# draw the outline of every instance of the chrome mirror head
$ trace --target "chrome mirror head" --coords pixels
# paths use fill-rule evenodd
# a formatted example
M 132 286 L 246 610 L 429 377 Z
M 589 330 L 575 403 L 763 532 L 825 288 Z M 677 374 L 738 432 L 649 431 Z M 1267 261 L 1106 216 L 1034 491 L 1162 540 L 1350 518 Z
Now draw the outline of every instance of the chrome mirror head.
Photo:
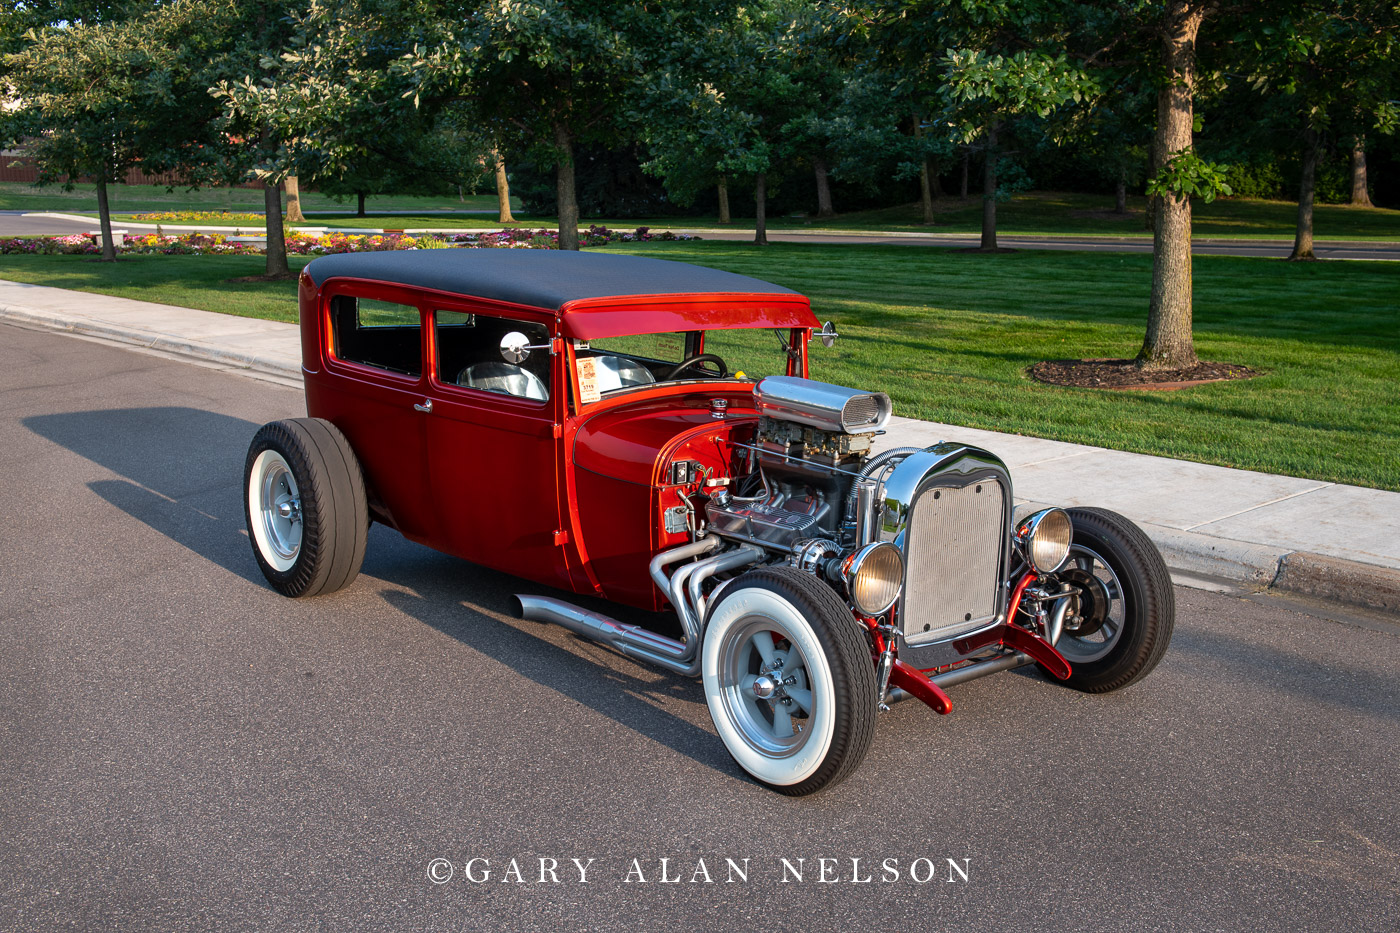
M 840 336 L 835 330 L 833 322 L 829 320 L 824 322 L 821 330 L 817 332 L 813 335 L 819 338 L 824 347 L 829 348 L 833 347 L 837 337 Z
M 517 331 L 512 331 L 503 336 L 500 345 L 500 352 L 503 359 L 510 363 L 517 364 L 523 362 L 529 355 L 531 348 L 528 338 L 524 334 Z

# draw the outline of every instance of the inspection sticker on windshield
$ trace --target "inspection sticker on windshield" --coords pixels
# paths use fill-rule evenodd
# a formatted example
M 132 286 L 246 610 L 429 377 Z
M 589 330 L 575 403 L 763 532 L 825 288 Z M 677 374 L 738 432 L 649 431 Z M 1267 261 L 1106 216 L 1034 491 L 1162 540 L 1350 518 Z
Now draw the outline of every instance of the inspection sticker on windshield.
M 594 357 L 577 359 L 577 372 L 579 384 L 580 402 L 586 404 L 598 401 L 601 396 L 596 377 L 596 361 Z

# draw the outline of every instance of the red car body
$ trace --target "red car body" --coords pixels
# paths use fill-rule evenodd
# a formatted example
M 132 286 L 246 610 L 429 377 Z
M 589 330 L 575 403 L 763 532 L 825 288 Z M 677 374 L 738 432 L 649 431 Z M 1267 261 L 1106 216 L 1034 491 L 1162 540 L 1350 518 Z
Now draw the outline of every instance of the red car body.
M 319 283 L 305 272 L 298 287 L 308 415 L 337 424 L 355 448 L 374 496 L 374 517 L 412 540 L 478 564 L 538 582 L 650 610 L 664 609 L 665 599 L 648 575 L 647 565 L 655 553 L 688 540 L 686 532 L 666 533 L 660 517 L 674 484 L 666 482 L 666 467 L 678 459 L 726 469 L 736 454 L 728 439 L 735 435 L 751 440 L 758 418 L 751 383 L 658 383 L 647 389 L 582 404 L 577 377 L 576 343 L 637 334 L 762 327 L 791 331 L 800 357 L 789 362 L 788 375 L 807 376 L 807 344 L 817 323 L 806 297 L 785 291 L 610 296 L 569 299 L 554 307 L 539 307 L 434 288 L 404 286 L 375 278 L 360 255 L 353 275 L 329 275 Z M 550 399 L 544 404 L 456 385 L 436 371 L 433 315 L 446 310 L 546 325 L 553 343 Z M 416 307 L 422 315 L 422 374 L 406 377 L 337 357 L 332 334 L 331 303 L 340 294 Z M 720 396 L 731 405 L 723 421 L 711 417 L 711 403 Z M 515 251 L 523 266 L 559 253 Z M 591 514 L 605 504 L 608 515 Z
M 1174 611 L 1169 577 L 1152 543 L 1126 519 L 1101 510 L 1048 508 L 1013 517 L 1011 479 L 1005 464 L 985 450 L 953 442 L 873 453 L 891 411 L 888 396 L 810 380 L 807 351 L 819 325 L 806 297 L 784 287 L 705 267 L 627 256 L 524 250 L 431 250 L 322 257 L 309 264 L 298 285 L 308 418 L 267 424 L 253 440 L 245 466 L 245 504 L 254 555 L 270 583 L 289 597 L 327 593 L 348 585 L 359 571 L 371 519 L 437 550 L 532 581 L 654 612 L 674 611 L 683 641 L 548 597 L 519 596 L 524 617 L 558 623 L 634 658 L 702 679 L 715 726 L 735 762 L 761 783 L 787 794 L 811 793 L 845 778 L 865 755 L 878 709 L 913 696 L 943 714 L 952 710 L 945 686 L 1032 663 L 1074 687 L 1095 693 L 1134 684 L 1156 665 L 1169 641 Z M 828 347 L 836 336 L 829 323 L 819 332 Z M 729 373 L 733 361 L 759 371 Z

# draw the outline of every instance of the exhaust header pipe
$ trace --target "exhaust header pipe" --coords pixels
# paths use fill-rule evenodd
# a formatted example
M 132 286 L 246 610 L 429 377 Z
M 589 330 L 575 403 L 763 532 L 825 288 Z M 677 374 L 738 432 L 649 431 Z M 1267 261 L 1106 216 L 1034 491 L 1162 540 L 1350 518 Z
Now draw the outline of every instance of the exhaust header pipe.
M 679 567 L 668 580 L 664 573 L 665 567 L 678 561 L 704 555 L 721 548 L 724 542 L 717 538 L 706 538 L 657 554 L 649 568 L 654 582 L 668 596 L 682 624 L 686 640 L 682 642 L 557 599 L 516 594 L 522 618 L 561 625 L 580 635 L 613 647 L 633 659 L 648 662 L 686 676 L 697 676 L 700 668 L 700 650 L 706 607 L 702 584 L 717 573 L 736 570 L 760 560 L 766 553 L 759 547 L 745 546 Z
M 634 659 L 648 661 L 679 673 L 686 673 L 688 652 L 685 644 L 634 625 L 626 624 L 599 613 L 593 612 L 553 598 L 517 594 L 521 617 L 527 620 L 557 624 L 580 635 L 611 646 Z

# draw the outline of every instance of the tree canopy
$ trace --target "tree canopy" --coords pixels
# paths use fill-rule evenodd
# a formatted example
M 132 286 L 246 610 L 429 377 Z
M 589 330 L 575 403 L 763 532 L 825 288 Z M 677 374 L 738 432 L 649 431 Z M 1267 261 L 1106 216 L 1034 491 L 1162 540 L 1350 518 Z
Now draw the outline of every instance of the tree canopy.
M 277 182 L 294 174 L 341 195 L 471 186 L 493 173 L 504 190 L 507 162 L 552 167 L 561 246 L 578 247 L 577 159 L 620 153 L 662 179 L 674 202 L 687 203 L 714 189 L 726 215 L 730 185 L 753 185 L 756 242 L 763 243 L 770 199 L 809 204 L 825 216 L 861 190 L 886 200 L 917 195 L 929 224 L 948 169 L 961 162 L 963 192 L 974 166 L 982 176 L 983 250 L 996 251 L 996 206 L 1054 170 L 1083 184 L 1112 186 L 1121 212 L 1130 189 L 1149 196 L 1156 260 L 1141 365 L 1151 368 L 1191 364 L 1190 202 L 1225 195 L 1267 164 L 1274 194 L 1285 183 L 1299 192 L 1297 259 L 1311 256 L 1313 178 L 1349 156 L 1358 199 L 1366 200 L 1365 150 L 1387 142 L 1400 118 L 1400 9 L 1393 0 L 1232 0 L 628 0 L 172 0 L 156 4 L 102 0 L 22 0 L 0 15 L 0 43 L 9 108 L 0 121 L 6 140 L 25 138 L 47 181 L 92 176 L 102 189 L 126 167 L 178 168 L 192 181 L 257 177 L 268 181 L 269 274 L 285 273 Z

